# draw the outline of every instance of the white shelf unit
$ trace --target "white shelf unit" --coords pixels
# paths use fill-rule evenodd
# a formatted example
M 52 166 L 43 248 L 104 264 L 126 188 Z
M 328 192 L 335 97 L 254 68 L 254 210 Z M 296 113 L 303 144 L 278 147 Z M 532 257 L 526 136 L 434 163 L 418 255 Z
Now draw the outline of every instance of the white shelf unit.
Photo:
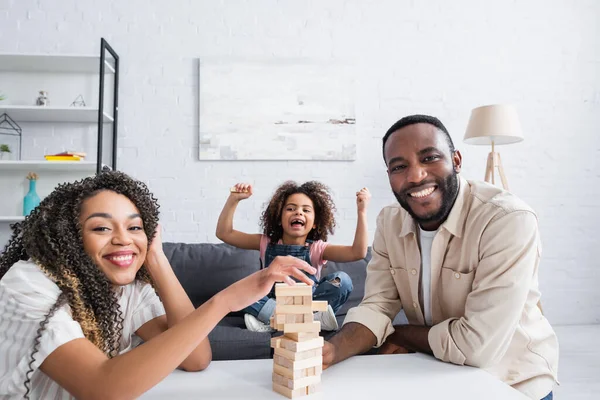
M 0 223 L 10 223 L 23 221 L 26 218 L 23 216 L 0 216 Z
M 0 172 L 5 171 L 28 171 L 32 170 L 37 171 L 52 171 L 75 172 L 80 172 L 92 175 L 96 169 L 96 162 L 80 161 L 42 161 L 44 160 L 36 161 L 22 161 L 0 161 Z
M 100 57 L 96 55 L 63 55 L 41 54 L 14 54 L 0 53 L 0 71 L 25 72 L 43 72 L 66 73 L 99 73 Z M 105 73 L 115 74 L 115 63 L 111 60 L 105 60 Z
M 18 122 L 63 122 L 86 123 L 95 123 L 98 119 L 98 108 L 86 107 L 65 107 L 43 106 L 37 106 L 3 105 L 0 102 L 0 115 L 4 113 L 8 114 L 12 119 Z M 115 120 L 107 112 L 103 112 L 104 117 L 103 120 L 104 123 L 111 123 Z
M 115 167 L 118 112 L 119 57 L 106 41 L 102 39 L 99 53 L 94 55 L 20 54 L 0 53 L 0 93 L 8 96 L 6 100 L 0 102 L 0 115 L 6 114 L 22 128 L 22 135 L 38 133 L 46 128 L 45 123 L 51 129 L 78 132 L 78 125 L 60 125 L 64 123 L 90 124 L 82 128 L 82 134 L 87 134 L 91 125 L 98 125 L 98 142 L 93 151 L 97 156 L 95 161 L 59 161 L 31 160 L 34 153 L 26 148 L 21 149 L 21 160 L 0 160 L 0 253 L 10 234 L 8 224 L 24 220 L 22 215 L 23 199 L 29 189 L 29 182 L 26 178 L 27 172 L 35 172 L 38 176 L 36 190 L 41 200 L 53 191 L 57 185 L 95 175 L 107 163 L 102 154 L 112 156 L 111 167 Z M 37 106 L 34 101 L 40 90 L 48 91 L 50 100 L 48 106 Z M 80 94 L 87 103 L 82 107 L 69 106 Z M 57 144 L 56 152 L 70 149 L 66 141 Z M 72 150 L 88 152 L 88 157 L 94 159 L 89 147 Z M 99 109 L 103 109 L 102 118 L 99 118 Z M 42 158 L 37 153 L 36 158 Z

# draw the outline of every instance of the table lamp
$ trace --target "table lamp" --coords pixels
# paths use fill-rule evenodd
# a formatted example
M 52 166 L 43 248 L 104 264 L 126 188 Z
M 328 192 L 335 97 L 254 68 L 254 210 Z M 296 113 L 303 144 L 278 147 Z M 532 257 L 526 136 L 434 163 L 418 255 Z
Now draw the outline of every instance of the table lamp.
M 495 151 L 495 146 L 509 144 L 519 142 L 524 139 L 516 109 L 511 105 L 488 105 L 473 109 L 469 121 L 464 138 L 464 142 L 468 144 L 479 145 L 491 145 L 491 151 L 488 156 L 485 174 L 485 181 L 495 184 L 495 169 L 497 169 L 504 189 L 509 190 L 507 181 L 502 164 L 500 154 Z

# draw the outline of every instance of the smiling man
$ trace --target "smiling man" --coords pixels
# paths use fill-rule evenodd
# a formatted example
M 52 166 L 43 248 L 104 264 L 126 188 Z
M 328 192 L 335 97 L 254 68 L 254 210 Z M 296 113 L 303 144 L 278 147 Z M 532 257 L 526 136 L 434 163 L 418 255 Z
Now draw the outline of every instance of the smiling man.
M 378 216 L 372 258 L 368 266 L 364 298 L 360 305 L 349 311 L 341 331 L 325 344 L 323 351 L 324 368 L 377 346 L 380 354 L 416 351 L 431 354 L 442 361 L 482 368 L 533 399 L 551 399 L 558 368 L 558 343 L 555 333 L 539 308 L 538 268 L 541 250 L 536 213 L 511 193 L 482 182 L 468 181 L 460 177 L 462 155 L 455 149 L 447 129 L 436 117 L 414 115 L 398 120 L 383 137 L 383 154 L 392 191 L 399 203 L 384 208 Z M 410 325 L 392 325 L 392 320 L 403 309 Z

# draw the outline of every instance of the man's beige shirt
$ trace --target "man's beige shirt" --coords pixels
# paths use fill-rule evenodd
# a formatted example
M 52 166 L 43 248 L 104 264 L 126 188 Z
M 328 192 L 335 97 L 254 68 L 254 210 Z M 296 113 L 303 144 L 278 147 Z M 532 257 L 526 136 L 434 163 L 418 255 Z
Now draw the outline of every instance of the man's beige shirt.
M 555 333 L 537 305 L 540 298 L 538 286 L 538 268 L 541 252 L 541 246 L 536 215 L 531 208 L 513 195 L 486 183 L 469 181 L 460 178 L 459 194 L 447 220 L 442 224 L 432 244 L 431 263 L 431 309 L 433 325 L 429 332 L 428 340 L 435 357 L 443 361 L 482 368 L 532 398 L 539 400 L 550 392 L 556 380 L 558 363 L 558 343 Z M 419 296 L 421 259 L 418 241 L 418 228 L 410 215 L 398 205 L 384 207 L 378 217 L 371 261 L 367 268 L 365 295 L 361 304 L 349 311 L 344 323 L 357 322 L 369 328 L 377 338 L 378 348 L 394 330 L 392 320 L 403 308 L 410 325 L 426 325 Z

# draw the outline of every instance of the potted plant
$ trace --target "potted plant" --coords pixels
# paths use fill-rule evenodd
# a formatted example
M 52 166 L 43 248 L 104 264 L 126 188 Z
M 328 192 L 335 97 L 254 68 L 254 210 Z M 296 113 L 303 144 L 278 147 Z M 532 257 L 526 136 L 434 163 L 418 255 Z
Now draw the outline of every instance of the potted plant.
M 9 155 L 11 152 L 10 147 L 6 144 L 0 144 L 0 160 L 8 159 Z

